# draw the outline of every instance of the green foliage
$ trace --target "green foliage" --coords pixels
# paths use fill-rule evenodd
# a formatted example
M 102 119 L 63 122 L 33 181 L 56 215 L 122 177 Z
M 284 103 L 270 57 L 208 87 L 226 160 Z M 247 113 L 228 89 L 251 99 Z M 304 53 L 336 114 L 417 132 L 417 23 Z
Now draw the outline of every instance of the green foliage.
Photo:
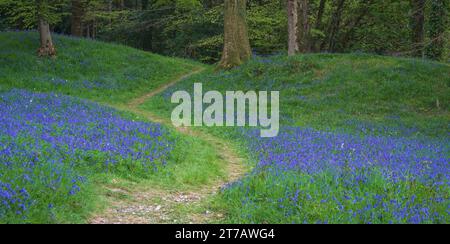
M 82 0 L 84 4 L 84 14 L 82 18 L 83 32 L 87 37 L 119 43 L 165 55 L 191 58 L 207 63 L 214 63 L 219 60 L 223 47 L 223 2 L 210 0 L 126 0 L 122 1 Z M 336 43 L 331 51 L 326 42 L 330 37 L 329 28 L 332 23 L 332 15 L 335 9 L 335 1 L 326 1 L 321 22 L 317 23 L 320 0 L 309 0 L 310 43 L 314 51 L 323 52 L 359 52 L 398 56 L 412 56 L 416 47 L 412 42 L 410 21 L 412 12 L 409 0 L 379 1 L 346 0 L 343 10 L 341 24 L 336 32 Z M 247 18 L 250 42 L 254 53 L 262 55 L 284 52 L 287 45 L 287 22 L 285 2 L 270 0 L 247 0 Z M 446 1 L 429 1 L 426 6 L 427 34 L 427 57 L 439 56 L 442 61 L 448 56 L 447 35 L 433 42 L 447 26 L 444 15 L 448 8 L 443 5 Z M 6 17 L 0 17 L 0 28 L 15 29 L 30 29 L 35 27 L 37 8 L 33 1 L 23 1 L 3 0 L 0 4 L 0 14 Z M 43 1 L 43 11 L 51 21 L 52 30 L 70 34 L 70 20 L 71 5 L 69 0 L 59 0 L 55 1 Z
M 187 8 L 176 1 L 165 1 L 161 0 L 150 4 L 146 9 L 129 9 L 120 11 L 116 14 L 112 13 L 113 25 L 106 22 L 99 23 L 99 38 L 123 43 L 166 55 L 191 58 L 208 63 L 214 63 L 219 60 L 223 46 L 223 4 L 212 1 L 201 1 L 202 7 L 198 6 L 198 1 L 188 1 Z M 388 1 L 367 1 L 354 0 L 346 2 L 339 31 L 336 37 L 337 41 L 335 51 L 340 52 L 363 52 L 399 56 L 410 56 L 414 47 L 409 37 L 412 30 L 404 26 L 409 26 L 410 12 L 404 10 L 410 8 L 410 0 Z M 262 55 L 277 53 L 285 51 L 287 40 L 287 22 L 285 4 L 281 1 L 274 1 L 270 0 L 256 1 L 249 0 L 247 11 L 247 20 L 249 27 L 249 36 L 253 52 Z M 309 19 L 311 28 L 312 45 L 319 51 L 327 51 L 327 45 L 323 45 L 329 37 L 328 28 L 334 8 L 333 1 L 327 1 L 321 23 L 316 23 L 319 0 L 310 1 Z
M 17 27 L 21 29 L 31 29 L 36 27 L 39 15 L 40 16 L 48 21 L 50 25 L 56 24 L 61 22 L 63 16 L 67 15 L 66 8 L 69 1 L 67 0 L 41 0 L 37 1 L 21 0 L 0 0 L 0 9 L 2 9 L 7 18 L 6 19 L 9 24 L 13 26 Z
M 203 9 L 197 9 L 179 16 L 175 19 L 168 22 L 166 26 L 162 26 L 163 34 L 161 38 L 165 40 L 163 44 L 170 52 L 163 51 L 164 54 L 174 55 L 198 59 L 203 62 L 213 63 L 219 60 L 223 46 L 223 4 L 222 4 Z M 260 3 L 250 2 L 247 11 L 247 20 L 249 27 L 249 34 L 251 45 L 255 53 L 264 54 L 271 54 L 280 50 L 284 49 L 285 43 L 287 39 L 285 12 L 283 5 L 276 1 L 261 1 Z
M 370 5 L 368 13 L 363 19 L 361 25 L 354 30 L 354 38 L 359 41 L 351 41 L 351 43 L 347 44 L 349 50 L 354 51 L 370 52 L 380 54 L 397 55 L 401 52 L 410 51 L 412 48 L 410 37 L 410 30 L 404 27 L 409 25 L 409 12 L 404 10 L 409 8 L 409 1 L 374 1 L 374 3 Z M 354 15 L 360 14 L 354 8 Z
M 202 5 L 201 6 L 201 1 L 197 0 L 156 0 L 154 5 L 155 7 L 168 6 L 175 6 L 176 10 L 179 11 L 187 11 L 195 9 L 199 9 Z
M 43 59 L 36 57 L 35 50 L 39 43 L 39 34 L 34 32 L 5 32 L 0 34 L 0 84 L 6 88 L 23 88 L 46 92 L 53 91 L 65 94 L 79 96 L 105 102 L 121 102 L 151 90 L 172 79 L 190 70 L 198 64 L 186 60 L 166 58 L 161 56 L 140 51 L 127 47 L 99 42 L 55 35 L 54 42 L 60 49 L 57 59 Z
M 284 9 L 284 5 L 277 1 L 263 1 L 265 4 L 258 4 L 251 1 L 248 13 L 247 14 L 247 22 L 249 26 L 249 35 L 251 46 L 256 53 L 261 54 L 272 54 L 285 48 L 285 43 L 287 43 L 287 25 L 286 10 Z
M 428 34 L 430 39 L 430 44 L 426 50 L 426 56 L 431 59 L 438 60 L 443 60 L 446 48 L 446 41 L 448 38 L 448 34 L 447 32 L 449 21 L 448 22 L 449 14 L 448 14 L 450 6 L 446 0 L 432 0 L 429 20 Z

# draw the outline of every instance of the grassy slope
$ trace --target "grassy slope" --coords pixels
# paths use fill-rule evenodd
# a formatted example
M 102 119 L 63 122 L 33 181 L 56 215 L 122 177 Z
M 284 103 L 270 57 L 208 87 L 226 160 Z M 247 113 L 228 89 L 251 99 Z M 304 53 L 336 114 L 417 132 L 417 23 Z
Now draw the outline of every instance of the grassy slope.
M 122 46 L 87 40 L 55 35 L 54 38 L 58 51 L 57 59 L 36 58 L 36 51 L 38 40 L 37 32 L 2 32 L 0 36 L 0 93 L 15 88 L 25 89 L 40 92 L 55 92 L 84 98 L 104 103 L 122 104 L 133 98 L 138 97 L 202 65 L 191 61 L 165 57 Z M 99 199 L 112 194 L 107 188 L 99 187 L 103 185 L 117 187 L 116 181 L 126 185 L 138 183 L 143 186 L 161 189 L 174 189 L 179 190 L 196 189 L 215 180 L 224 176 L 222 160 L 218 159 L 217 153 L 211 145 L 197 138 L 180 134 L 174 130 L 168 128 L 170 135 L 177 143 L 172 153 L 167 167 L 155 174 L 149 175 L 143 178 L 130 172 L 90 174 L 90 184 L 83 187 L 83 192 L 76 200 L 77 204 L 68 204 L 52 217 L 48 216 L 48 208 L 34 210 L 38 214 L 33 214 L 33 218 L 24 221 L 35 223 L 64 223 L 85 222 L 94 211 L 98 211 L 105 207 L 104 203 Z M 131 120 L 143 120 L 135 115 L 121 112 L 123 116 Z M 12 218 L 13 219 L 0 219 L 0 223 L 5 222 L 23 222 L 24 220 Z M 93 171 L 88 167 L 80 170 L 85 171 Z M 60 199 L 63 206 L 66 200 Z M 98 157 L 99 163 L 104 159 Z
M 215 90 L 223 92 L 227 90 L 280 90 L 281 126 L 300 126 L 311 127 L 321 130 L 343 130 L 350 133 L 369 134 L 381 134 L 395 137 L 436 137 L 447 143 L 450 121 L 449 107 L 450 95 L 450 67 L 446 64 L 417 60 L 365 55 L 342 55 L 316 54 L 298 56 L 290 58 L 281 56 L 268 58 L 257 58 L 238 68 L 227 72 L 215 72 L 211 69 L 184 81 L 165 93 L 148 101 L 143 107 L 167 117 L 176 105 L 169 103 L 172 92 L 178 90 L 192 91 L 194 82 L 202 82 L 204 91 Z M 286 192 L 308 192 L 312 195 L 335 186 L 324 177 L 311 183 L 310 179 L 316 176 L 297 172 L 287 171 L 280 174 L 264 172 L 249 175 L 215 199 L 215 207 L 226 210 L 226 223 L 297 223 L 306 219 L 313 224 L 318 220 L 327 220 L 333 223 L 367 223 L 378 219 L 340 219 L 341 213 L 333 201 L 326 207 L 320 202 L 301 199 L 301 210 L 286 197 Z M 386 196 L 386 200 L 411 199 L 416 195 L 428 200 L 435 192 L 425 187 L 410 188 L 408 182 L 403 182 L 396 187 L 403 190 L 397 194 Z M 243 144 L 241 148 L 245 152 L 247 138 L 233 128 L 220 127 L 200 128 L 221 137 L 230 139 Z M 391 184 L 379 177 L 374 176 L 371 182 L 361 186 L 363 193 L 376 193 L 395 188 Z M 338 183 L 335 192 L 323 194 L 324 199 L 331 194 L 338 195 L 344 193 L 346 188 Z M 448 214 L 441 205 L 435 209 L 448 222 Z M 280 209 L 276 199 L 287 199 L 285 209 Z M 443 189 L 438 195 L 448 199 L 448 190 Z M 348 209 L 358 209 L 357 205 L 349 204 Z M 290 211 L 297 213 L 289 217 L 284 215 Z M 252 159 L 258 155 L 247 155 Z M 436 201 L 429 206 L 439 205 Z M 404 219 L 401 223 L 409 221 Z
M 22 88 L 42 92 L 55 92 L 107 103 L 122 103 L 146 93 L 190 71 L 202 66 L 202 64 L 188 60 L 161 56 L 124 46 L 65 36 L 54 35 L 54 41 L 58 51 L 57 59 L 37 58 L 36 53 L 39 35 L 34 32 L 1 32 L 0 37 L 0 91 L 12 88 Z M 170 182 L 178 186 L 183 184 L 198 185 L 203 184 L 208 181 L 208 177 L 213 177 L 221 174 L 216 166 L 209 170 L 203 167 L 214 158 L 213 149 L 202 142 L 190 137 L 183 136 L 186 144 L 196 148 L 201 157 L 196 157 L 183 147 L 178 147 L 179 155 L 174 155 L 181 164 L 188 162 L 192 165 L 178 164 L 163 174 L 164 182 Z M 130 119 L 138 119 L 134 115 L 129 115 Z
M 123 46 L 63 36 L 54 35 L 54 41 L 58 52 L 57 59 L 45 59 L 36 57 L 39 40 L 38 34 L 34 32 L 2 32 L 0 36 L 0 91 L 13 87 L 31 89 L 41 91 L 55 91 L 69 95 L 73 95 L 104 102 L 122 102 L 149 91 L 182 74 L 186 73 L 200 65 L 190 61 L 181 59 L 164 57 Z
M 364 123 L 377 134 L 377 127 L 388 125 L 393 128 L 391 132 L 416 135 L 421 134 L 432 136 L 446 136 L 449 128 L 450 90 L 450 66 L 445 64 L 412 59 L 403 59 L 365 55 L 348 55 L 317 54 L 297 56 L 290 58 L 280 56 L 269 58 L 257 58 L 237 69 L 226 72 L 205 72 L 185 81 L 164 94 L 147 102 L 145 108 L 158 111 L 167 118 L 175 105 L 169 103 L 171 93 L 176 90 L 192 91 L 194 82 L 203 82 L 203 91 L 214 90 L 222 91 L 231 90 L 280 90 L 280 108 L 281 124 L 312 127 L 320 129 L 343 129 L 360 130 L 353 122 Z M 217 131 L 217 127 L 210 130 Z
M 170 103 L 170 94 L 176 90 L 191 90 L 193 82 L 202 82 L 205 90 L 281 90 L 281 103 L 282 125 L 291 125 L 307 126 L 323 129 L 347 129 L 361 131 L 354 120 L 370 124 L 376 134 L 377 126 L 388 125 L 393 128 L 392 133 L 399 134 L 427 135 L 440 137 L 448 135 L 450 90 L 450 67 L 445 64 L 415 60 L 363 55 L 332 55 L 323 54 L 289 57 L 257 58 L 236 70 L 215 73 L 211 70 L 187 79 L 165 93 L 149 101 L 143 108 L 159 112 L 161 116 L 169 117 L 174 105 Z M 36 33 L 9 33 L 0 33 L 0 91 L 16 87 L 41 91 L 54 91 L 104 102 L 124 102 L 131 98 L 138 96 L 192 69 L 199 65 L 185 60 L 166 58 L 121 46 L 57 36 L 55 40 L 59 52 L 57 60 L 35 58 L 36 44 L 38 40 Z M 212 148 L 197 139 L 181 136 L 188 142 L 186 147 L 180 146 L 172 157 L 178 162 L 163 173 L 149 179 L 151 183 L 172 188 L 195 187 L 205 183 L 208 179 L 221 176 L 220 165 L 209 163 L 216 162 L 216 154 Z M 61 216 L 58 222 L 80 221 L 81 212 L 74 216 Z M 225 129 L 207 128 L 207 130 L 225 137 Z M 124 177 L 108 175 L 97 180 L 107 184 L 115 177 Z

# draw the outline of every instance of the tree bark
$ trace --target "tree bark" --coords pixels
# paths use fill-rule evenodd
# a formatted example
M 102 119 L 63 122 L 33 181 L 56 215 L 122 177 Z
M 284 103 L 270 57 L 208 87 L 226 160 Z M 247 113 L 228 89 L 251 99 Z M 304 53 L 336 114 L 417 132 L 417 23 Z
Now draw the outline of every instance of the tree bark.
M 92 24 L 92 39 L 96 39 L 97 31 L 97 23 L 95 17 L 94 18 Z
M 71 23 L 71 34 L 74 36 L 81 37 L 82 35 L 82 23 L 83 11 L 83 7 L 81 1 L 82 0 L 72 0 L 72 7 L 71 12 L 72 10 Z
M 299 15 L 298 36 L 299 46 L 301 53 L 305 53 L 310 51 L 310 39 L 309 41 L 310 33 L 310 27 L 308 15 L 309 9 L 309 4 L 308 0 L 300 0 L 299 3 Z
M 299 52 L 298 37 L 298 6 L 298 0 L 288 0 L 287 8 L 288 16 L 288 56 L 290 56 L 294 55 Z
M 86 38 L 90 39 L 91 37 L 91 32 L 90 23 L 86 25 Z
M 218 66 L 219 68 L 228 69 L 239 65 L 251 58 L 251 50 L 248 36 L 247 25 L 245 17 L 246 13 L 246 0 L 225 0 L 224 25 L 224 46 L 222 56 Z
M 424 43 L 424 19 L 425 0 L 411 0 L 411 4 L 412 12 L 411 20 L 412 36 L 411 35 L 413 46 L 413 56 L 418 57 L 422 57 L 423 55 Z
M 38 56 L 45 57 L 50 56 L 48 57 L 52 57 L 56 55 L 56 50 L 53 44 L 50 29 L 49 23 L 44 19 L 42 17 L 39 19 L 39 23 L 40 43 L 40 47 L 38 51 Z

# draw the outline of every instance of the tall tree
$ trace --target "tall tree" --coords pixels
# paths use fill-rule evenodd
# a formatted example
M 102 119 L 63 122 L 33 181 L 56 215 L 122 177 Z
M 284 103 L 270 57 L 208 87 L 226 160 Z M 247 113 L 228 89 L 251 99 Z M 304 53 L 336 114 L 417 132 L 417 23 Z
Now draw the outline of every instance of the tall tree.
M 81 37 L 83 33 L 82 30 L 82 25 L 83 9 L 83 5 L 82 0 L 71 0 L 72 4 L 71 13 L 72 13 L 71 18 L 71 34 L 74 36 Z
M 429 28 L 428 35 L 430 40 L 430 44 L 427 48 L 426 52 L 426 56 L 431 59 L 440 60 L 443 58 L 446 42 L 449 38 L 446 38 L 446 28 L 448 24 L 448 0 L 431 0 L 431 8 L 429 20 Z
M 288 55 L 290 56 L 294 55 L 299 52 L 298 31 L 298 0 L 288 0 L 287 6 L 288 22 Z
M 411 0 L 411 7 L 412 11 L 411 18 L 411 23 L 412 37 L 411 35 L 413 46 L 413 56 L 418 57 L 422 57 L 423 55 L 424 43 L 424 24 L 425 16 L 424 18 L 425 6 L 425 0 Z
M 310 27 L 308 14 L 309 10 L 309 1 L 307 0 L 299 0 L 299 13 L 298 38 L 300 51 L 303 53 L 311 51 L 310 50 Z
M 49 6 L 47 2 L 48 1 L 40 0 L 36 0 L 37 9 L 38 25 L 39 32 L 40 36 L 40 47 L 38 50 L 38 55 L 41 56 L 47 56 L 52 57 L 56 55 L 56 50 L 53 43 L 51 33 L 50 27 L 48 19 L 49 13 Z
M 13 26 L 17 25 L 15 28 L 33 29 L 37 27 L 40 37 L 40 46 L 38 50 L 38 56 L 56 56 L 56 50 L 52 40 L 51 31 L 50 26 L 60 23 L 63 15 L 64 15 L 62 9 L 66 9 L 68 0 L 0 0 L 0 9 L 5 12 L 6 18 Z
M 219 67 L 224 69 L 228 69 L 239 65 L 251 58 L 251 50 L 248 35 L 246 19 L 246 0 L 225 0 L 224 19 L 224 46 L 223 50 L 222 57 L 219 63 Z

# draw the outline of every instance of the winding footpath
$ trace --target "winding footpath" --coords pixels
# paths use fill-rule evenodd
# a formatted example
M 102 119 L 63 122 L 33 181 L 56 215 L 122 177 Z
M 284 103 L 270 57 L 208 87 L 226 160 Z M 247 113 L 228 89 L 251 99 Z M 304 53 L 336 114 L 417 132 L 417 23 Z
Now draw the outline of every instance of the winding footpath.
M 246 170 L 243 163 L 243 159 L 239 157 L 235 150 L 227 142 L 206 133 L 186 127 L 177 127 L 177 131 L 200 139 L 213 146 L 219 158 L 226 167 L 226 179 L 218 180 L 208 185 L 203 185 L 201 188 L 194 191 L 181 191 L 161 189 L 148 184 L 130 183 L 128 184 L 136 184 L 129 187 L 108 187 L 108 193 L 106 197 L 108 208 L 101 213 L 92 217 L 89 223 L 98 224 L 145 224 L 150 223 L 154 224 L 163 223 L 202 223 L 217 222 L 224 217 L 223 213 L 206 210 L 204 206 L 210 198 L 220 190 L 220 188 L 229 183 L 237 180 L 245 174 Z M 151 98 L 163 92 L 167 89 L 179 82 L 191 76 L 204 71 L 204 68 L 198 68 L 191 72 L 181 76 L 142 96 L 134 99 L 125 104 L 111 106 L 119 110 L 127 111 L 143 117 L 153 122 L 160 123 L 166 126 L 173 127 L 171 121 L 160 117 L 147 110 L 139 109 L 141 105 Z M 121 185 L 120 178 L 111 185 Z

